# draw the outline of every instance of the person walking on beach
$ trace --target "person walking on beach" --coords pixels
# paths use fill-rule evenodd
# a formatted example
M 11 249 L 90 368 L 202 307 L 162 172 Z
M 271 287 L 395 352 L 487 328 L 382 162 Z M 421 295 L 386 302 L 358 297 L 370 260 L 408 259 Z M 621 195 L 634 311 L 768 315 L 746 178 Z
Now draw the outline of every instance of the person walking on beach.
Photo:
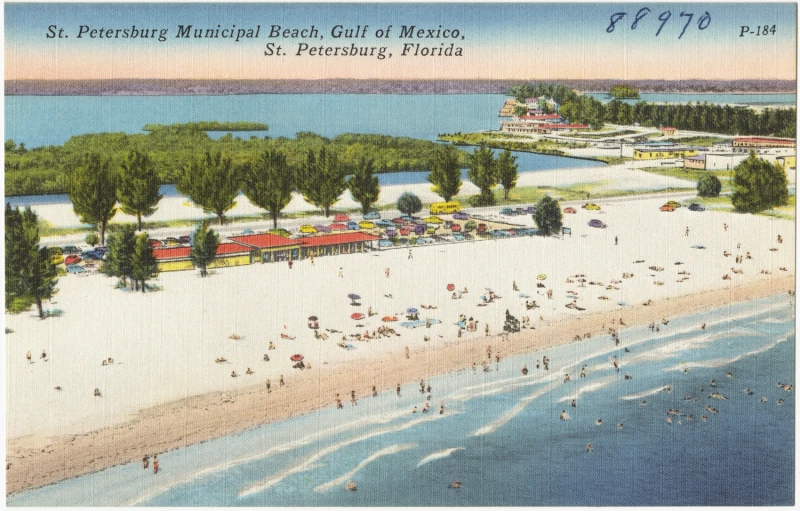
M 685 236 L 687 236 L 688 238 L 689 232 L 689 228 L 687 225 L 685 232 Z
M 357 401 L 355 393 L 355 390 L 351 390 L 351 405 L 353 406 L 357 406 Z
M 488 322 L 485 326 L 485 335 L 488 336 L 489 334 L 489 329 Z
M 153 458 L 153 473 L 156 474 L 159 472 L 159 463 L 157 457 L 157 455 L 154 455 Z
M 375 385 L 373 385 L 372 388 L 372 395 L 373 397 L 377 397 L 377 390 Z
M 266 389 L 268 393 L 271 393 L 271 383 L 269 379 L 267 377 L 266 382 Z
M 400 397 L 401 389 L 400 383 L 397 383 L 396 388 L 396 393 L 398 397 Z
M 341 266 L 338 271 L 338 277 L 341 278 L 343 277 L 343 270 Z
M 291 271 L 293 264 L 293 262 L 290 258 L 288 261 L 288 266 Z
M 727 232 L 728 227 L 727 224 L 728 223 L 724 223 L 723 225 L 725 233 L 726 232 Z
M 26 358 L 29 363 L 32 362 L 32 356 L 30 351 L 29 350 L 26 354 Z
M 413 259 L 413 254 L 411 249 L 409 247 L 408 255 L 408 259 Z
M 142 458 L 142 463 L 143 469 L 147 469 L 149 466 L 149 457 L 150 456 L 146 455 Z
M 314 264 L 314 258 L 313 254 L 310 254 L 310 256 L 309 254 L 310 262 L 313 266 Z
M 390 270 L 387 266 L 387 268 L 385 268 L 385 274 L 386 278 L 389 278 L 390 274 Z
M 280 375 L 279 386 L 281 386 L 281 387 L 285 385 L 284 376 L 282 375 Z
M 405 346 L 405 355 L 406 359 L 409 359 L 410 357 L 409 347 L 407 346 Z
M 615 243 L 615 246 L 619 245 L 618 244 L 618 238 L 616 235 L 614 239 Z

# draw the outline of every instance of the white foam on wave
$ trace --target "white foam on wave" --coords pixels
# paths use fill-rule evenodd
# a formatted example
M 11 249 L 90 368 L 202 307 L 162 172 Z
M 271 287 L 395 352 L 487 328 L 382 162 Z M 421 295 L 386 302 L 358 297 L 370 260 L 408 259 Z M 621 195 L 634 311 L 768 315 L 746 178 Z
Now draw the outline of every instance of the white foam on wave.
M 683 339 L 668 343 L 648 351 L 633 356 L 626 360 L 630 363 L 644 361 L 652 361 L 665 360 L 673 357 L 681 352 L 694 349 L 722 340 L 746 335 L 752 337 L 764 337 L 765 334 L 748 329 L 737 329 L 728 331 L 715 333 L 711 333 L 688 339 Z
M 314 488 L 314 491 L 321 492 L 343 484 L 354 475 L 371 462 L 381 457 L 397 453 L 406 450 L 417 447 L 418 444 L 414 443 L 410 443 L 408 444 L 398 444 L 387 447 L 374 453 L 358 464 L 354 469 L 335 479 Z
M 754 350 L 737 356 L 732 358 L 721 358 L 702 361 L 684 362 L 674 366 L 668 367 L 663 369 L 664 372 L 677 371 L 683 371 L 684 369 L 696 367 L 703 368 L 711 368 L 722 367 L 736 362 L 745 358 L 765 352 L 773 348 L 779 344 L 788 340 L 791 334 L 770 343 L 766 344 Z
M 529 403 L 556 388 L 560 383 L 554 382 L 548 386 L 538 389 L 528 396 L 521 399 L 515 407 L 500 416 L 492 422 L 472 433 L 472 436 L 481 436 L 491 434 L 499 428 L 504 425 L 525 409 Z
M 239 493 L 239 497 L 244 497 L 256 494 L 266 490 L 277 484 L 288 476 L 309 470 L 321 459 L 330 454 L 350 445 L 381 435 L 392 433 L 410 428 L 422 423 L 440 419 L 453 413 L 441 415 L 437 414 L 430 414 L 427 416 L 422 416 L 393 427 L 381 429 L 331 445 L 322 449 L 299 464 L 280 472 L 272 477 L 243 490 Z
M 558 400 L 557 402 L 565 402 L 573 399 L 577 399 L 581 395 L 595 391 L 605 387 L 612 383 L 616 379 L 615 375 L 611 377 L 608 377 L 598 380 L 592 382 L 584 385 L 579 388 L 574 394 L 565 396 Z
M 672 384 L 667 384 L 658 387 L 635 394 L 620 397 L 621 400 L 638 400 L 645 397 L 663 392 L 667 388 L 672 386 Z
M 431 454 L 422 459 L 416 466 L 417 468 L 430 462 L 448 457 L 453 453 L 459 451 L 466 450 L 462 447 L 456 447 L 442 450 Z
M 290 451 L 310 444 L 315 441 L 346 431 L 356 428 L 363 425 L 384 424 L 406 415 L 407 412 L 396 411 L 375 416 L 366 417 L 311 434 L 287 443 L 275 446 L 263 452 L 245 457 L 225 461 L 216 465 L 204 468 L 168 482 L 143 495 L 139 496 L 125 506 L 133 506 L 138 505 L 177 486 L 223 470 L 229 469 L 235 466 L 266 458 L 272 455 Z

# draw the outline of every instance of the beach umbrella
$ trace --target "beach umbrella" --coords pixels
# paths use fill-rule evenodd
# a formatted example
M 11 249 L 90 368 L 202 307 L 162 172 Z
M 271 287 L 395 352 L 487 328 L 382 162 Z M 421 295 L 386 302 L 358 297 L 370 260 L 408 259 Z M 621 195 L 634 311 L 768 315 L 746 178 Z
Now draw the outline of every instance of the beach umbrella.
M 361 313 L 355 313 L 351 314 L 351 319 L 358 320 L 360 320 L 364 318 L 364 315 Z
M 352 293 L 350 294 L 348 294 L 348 298 L 349 298 L 354 301 L 359 299 L 361 298 L 360 295 L 359 295 Z
M 409 314 L 413 314 L 418 312 L 419 311 L 415 308 L 408 308 L 406 312 Z
M 537 278 L 537 279 L 541 281 L 546 280 L 547 276 L 544 274 L 539 274 Z
M 301 361 L 305 358 L 300 354 L 295 354 L 290 357 L 290 361 L 297 362 Z
M 448 284 L 446 288 L 447 290 L 453 292 L 455 288 L 454 284 Z
M 315 316 L 311 316 L 307 319 L 310 321 L 316 321 L 319 319 Z
M 382 319 L 383 322 L 390 322 L 399 320 L 394 316 L 384 316 Z

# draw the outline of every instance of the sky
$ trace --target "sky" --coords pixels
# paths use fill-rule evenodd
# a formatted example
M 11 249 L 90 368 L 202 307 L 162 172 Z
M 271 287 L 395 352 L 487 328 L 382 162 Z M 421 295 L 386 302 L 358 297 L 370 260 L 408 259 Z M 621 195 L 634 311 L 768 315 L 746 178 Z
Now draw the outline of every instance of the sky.
M 53 4 L 5 3 L 5 79 L 105 79 L 140 78 L 193 79 L 559 79 L 697 79 L 720 80 L 751 79 L 796 79 L 796 3 L 681 4 L 619 3 L 412 4 L 390 3 L 370 4 L 216 4 L 112 3 Z M 254 29 L 260 24 L 260 37 L 238 41 L 230 38 L 177 38 L 179 25 L 205 29 Z M 373 56 L 326 56 L 296 55 L 301 43 L 313 47 L 386 47 L 384 60 Z M 400 38 L 402 25 L 420 28 L 458 30 L 457 38 Z M 268 37 L 273 24 L 287 30 L 316 27 L 323 39 Z M 461 49 L 462 56 L 414 56 L 415 47 Z M 336 26 L 365 30 L 366 37 L 334 38 L 331 30 Z M 165 31 L 164 39 L 123 38 L 123 31 Z M 118 30 L 119 38 L 89 38 L 89 30 Z M 269 44 L 282 47 L 283 55 L 265 55 Z M 616 13 L 627 13 L 609 30 L 610 18 Z M 645 8 L 644 17 L 632 28 L 638 10 Z M 378 38 L 376 33 L 390 26 L 388 37 Z M 742 26 L 749 26 L 753 32 L 742 35 Z M 401 56 L 405 44 L 412 45 L 405 56 Z

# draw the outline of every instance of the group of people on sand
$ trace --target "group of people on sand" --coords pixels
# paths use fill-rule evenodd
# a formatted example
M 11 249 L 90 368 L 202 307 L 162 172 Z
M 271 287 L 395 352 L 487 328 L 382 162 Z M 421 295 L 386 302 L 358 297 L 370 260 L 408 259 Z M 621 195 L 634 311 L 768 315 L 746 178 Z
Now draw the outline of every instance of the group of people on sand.
M 48 357 L 45 349 L 42 349 L 40 360 L 47 361 Z M 26 355 L 26 359 L 28 363 L 33 363 L 31 351 L 27 351 Z
M 159 462 L 157 456 L 158 455 L 153 455 L 153 473 L 156 474 L 159 472 Z M 143 469 L 147 469 L 149 466 L 149 457 L 150 456 L 146 455 L 142 457 L 142 465 Z

